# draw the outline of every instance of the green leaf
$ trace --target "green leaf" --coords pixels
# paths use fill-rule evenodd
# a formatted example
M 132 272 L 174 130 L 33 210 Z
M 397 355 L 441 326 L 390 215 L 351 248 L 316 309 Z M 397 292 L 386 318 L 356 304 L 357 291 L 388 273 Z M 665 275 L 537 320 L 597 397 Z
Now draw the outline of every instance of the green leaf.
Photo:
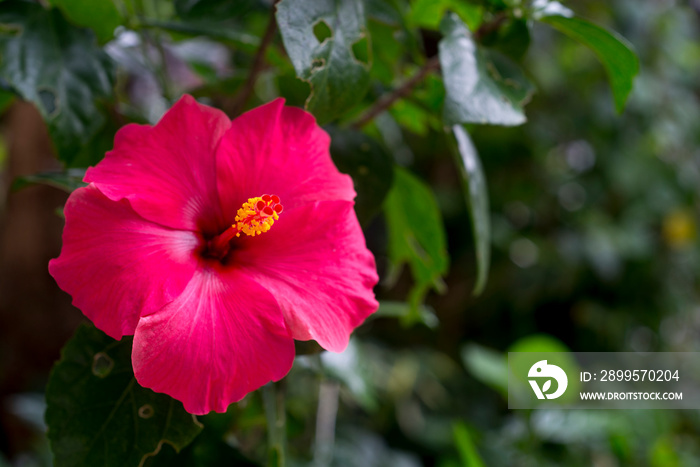
M 9 159 L 9 150 L 8 143 L 5 137 L 0 136 L 0 171 L 4 171 Z
M 366 93 L 369 82 L 369 74 L 370 64 L 362 61 L 360 56 L 369 54 L 369 41 L 365 20 L 364 6 L 362 0 L 282 0 L 277 7 L 277 21 L 285 47 L 299 78 L 310 83 L 311 93 L 306 103 L 306 108 L 315 115 L 320 123 L 325 123 L 340 115 L 358 103 Z M 330 34 L 325 38 L 325 30 Z
M 572 351 L 565 344 L 555 337 L 548 334 L 534 334 L 519 339 L 508 348 L 508 352 L 519 353 L 532 353 L 536 352 L 541 353 L 553 352 L 562 353 L 569 353 Z
M 453 125 L 452 130 L 456 144 L 453 145 L 453 152 L 456 157 L 468 209 L 470 214 L 476 254 L 477 266 L 477 278 L 474 288 L 474 294 L 478 295 L 482 292 L 487 280 L 490 261 L 490 245 L 491 239 L 489 209 L 489 200 L 486 180 L 481 163 L 475 148 L 466 130 L 460 125 Z
M 257 26 L 257 22 L 250 19 L 257 13 L 264 18 L 269 17 L 269 7 L 259 0 L 238 0 L 233 2 L 229 0 L 175 0 L 173 4 L 176 15 L 182 21 L 174 20 L 161 21 L 149 19 L 142 21 L 146 25 L 192 36 L 205 36 L 240 48 L 253 54 L 260 42 L 260 38 L 251 33 L 249 25 L 253 24 Z
M 469 27 L 471 31 L 477 30 L 482 21 L 483 6 L 458 0 L 417 0 L 411 4 L 411 9 L 408 18 L 409 23 L 414 27 L 437 30 L 443 17 L 448 10 L 454 11 Z
M 466 26 L 454 13 L 448 13 L 442 21 L 441 28 L 444 37 L 439 44 L 439 55 L 446 92 L 444 111 L 444 119 L 449 126 L 458 123 L 477 123 L 510 126 L 523 124 L 526 120 L 522 107 L 529 98 L 533 88 L 520 72 L 518 78 L 503 76 L 494 63 L 478 48 Z
M 572 10 L 557 1 L 547 0 L 537 0 L 531 3 L 532 10 L 529 16 L 534 19 L 539 20 L 546 16 L 557 16 L 572 17 L 574 14 Z
M 94 31 L 98 39 L 101 43 L 105 43 L 113 38 L 115 29 L 122 24 L 122 18 L 113 1 L 111 0 L 102 0 L 98 1 L 90 0 L 50 0 L 50 3 L 60 9 L 70 21 L 79 26 L 88 27 Z
M 200 417 L 204 427 L 202 431 L 193 442 L 178 453 L 173 447 L 165 443 L 157 455 L 147 458 L 142 467 L 217 467 L 224 466 L 247 467 L 262 467 L 261 465 L 248 459 L 236 448 L 231 443 L 231 430 L 235 423 L 240 423 L 241 419 L 245 419 L 244 414 L 233 404 L 227 412 L 222 414 L 213 412 Z M 248 397 L 247 400 L 246 409 L 253 405 Z
M 505 397 L 507 397 L 508 391 L 508 365 L 506 357 L 504 354 L 476 344 L 470 344 L 463 347 L 460 354 L 463 362 L 468 371 L 478 380 L 497 391 Z
M 194 416 L 186 412 L 181 403 L 168 396 L 140 387 L 134 377 L 131 365 L 131 337 L 116 341 L 90 325 L 82 325 L 64 348 L 61 359 L 51 372 L 46 393 L 47 402 L 46 421 L 56 467 L 70 466 L 81 467 L 135 467 L 141 465 L 147 457 L 158 452 L 164 442 L 170 444 L 178 451 L 192 441 L 203 428 Z
M 61 172 L 45 172 L 32 175 L 18 177 L 13 181 L 12 190 L 16 191 L 28 186 L 35 184 L 42 184 L 51 186 L 65 191 L 69 193 L 80 187 L 88 186 L 82 181 L 85 174 L 85 169 L 71 169 Z
M 412 308 L 412 317 L 416 320 L 420 319 L 418 308 L 428 290 L 432 287 L 440 293 L 446 288 L 441 278 L 448 270 L 448 258 L 445 232 L 438 204 L 430 188 L 405 169 L 396 166 L 393 186 L 385 202 L 385 214 L 388 231 L 388 254 L 396 273 L 404 263 L 408 263 L 416 283 L 408 298 Z
M 506 55 L 495 51 L 490 51 L 489 53 L 481 52 L 484 58 L 491 77 L 496 81 L 505 98 L 513 102 L 522 107 L 529 102 L 535 91 L 535 88 L 531 81 L 525 76 L 521 67 Z
M 163 21 L 145 20 L 141 23 L 146 27 L 161 29 L 189 36 L 206 36 L 212 39 L 235 46 L 247 51 L 252 52 L 259 46 L 260 40 L 257 36 L 252 35 L 226 25 L 203 24 L 174 21 Z
M 404 37 L 396 33 L 401 30 L 396 28 L 374 20 L 369 20 L 368 26 L 372 39 L 372 53 L 373 57 L 372 66 L 370 73 L 372 80 L 377 80 L 390 87 L 393 84 L 395 77 L 399 72 L 399 63 L 405 51 L 405 45 L 398 40 L 397 36 Z
M 425 137 L 428 133 L 431 120 L 434 119 L 434 115 L 420 105 L 417 105 L 410 101 L 405 99 L 399 99 L 389 109 L 390 114 L 400 126 L 418 135 Z M 438 118 L 439 123 L 437 128 L 441 128 L 441 122 Z
M 397 318 L 403 320 L 401 321 L 409 320 L 413 312 L 411 305 L 407 303 L 396 301 L 380 301 L 378 310 L 370 316 L 370 319 L 381 318 Z M 422 304 L 418 309 L 421 322 L 431 329 L 437 328 L 439 321 L 433 308 Z
M 105 123 L 90 140 L 87 144 L 83 145 L 68 166 L 79 168 L 93 166 L 100 162 L 104 157 L 106 153 L 110 151 L 114 146 L 115 136 L 120 127 L 118 122 L 113 119 L 107 119 Z
M 405 23 L 404 18 L 404 5 L 402 1 L 398 0 L 375 0 L 370 2 L 365 2 L 366 14 L 367 18 L 373 19 L 387 25 L 394 27 L 400 27 Z
M 378 354 L 359 340 L 352 337 L 342 355 L 329 352 L 324 352 L 320 355 L 321 369 L 326 378 L 340 381 L 348 389 L 353 401 L 358 403 L 365 410 L 370 413 L 376 412 L 380 406 L 379 397 L 376 390 L 379 385 L 371 365 L 367 364 L 369 360 L 376 361 L 372 358 Z
M 0 90 L 0 115 L 4 114 L 10 107 L 15 100 L 15 94 L 9 91 L 4 90 Z
M 173 4 L 176 13 L 181 19 L 189 21 L 218 22 L 244 18 L 252 12 L 259 9 L 264 11 L 266 8 L 264 4 L 258 0 L 237 0 L 233 2 L 229 0 L 174 0 Z
M 394 174 L 392 158 L 382 146 L 372 138 L 358 131 L 342 129 L 332 127 L 327 129 L 331 137 L 331 154 L 336 165 L 340 171 L 352 177 L 357 195 L 355 202 L 355 210 L 361 223 L 365 225 L 379 212 L 392 184 Z
M 678 442 L 669 434 L 659 436 L 648 449 L 648 453 L 649 465 L 652 467 L 680 467 L 684 464 L 678 451 Z
M 639 60 L 632 47 L 623 37 L 582 19 L 557 15 L 541 17 L 541 21 L 545 22 L 566 35 L 590 48 L 597 56 L 605 68 L 609 79 L 617 112 L 622 112 L 633 85 L 634 77 L 639 73 Z
M 68 23 L 57 9 L 47 10 L 38 4 L 12 0 L 0 3 L 0 24 L 4 25 L 5 34 L 0 34 L 0 77 L 25 99 L 35 104 L 46 122 L 60 159 L 69 164 L 80 150 L 103 125 L 104 119 L 96 104 L 96 100 L 111 97 L 114 78 L 113 64 L 107 55 L 97 46 L 92 31 L 77 28 Z
M 463 467 L 486 467 L 478 452 L 467 427 L 464 422 L 456 422 L 453 427 L 453 434 Z
M 223 465 L 227 466 L 244 467 L 262 467 L 262 465 L 252 461 L 241 454 L 239 450 L 227 443 L 222 437 L 219 439 L 208 439 L 206 443 L 200 443 L 198 439 L 179 454 L 169 445 L 165 444 L 155 457 L 148 457 L 143 467 L 219 467 Z
M 510 18 L 492 33 L 485 36 L 480 39 L 480 43 L 486 47 L 492 47 L 509 57 L 517 61 L 521 60 L 528 50 L 531 41 L 529 25 L 527 19 Z

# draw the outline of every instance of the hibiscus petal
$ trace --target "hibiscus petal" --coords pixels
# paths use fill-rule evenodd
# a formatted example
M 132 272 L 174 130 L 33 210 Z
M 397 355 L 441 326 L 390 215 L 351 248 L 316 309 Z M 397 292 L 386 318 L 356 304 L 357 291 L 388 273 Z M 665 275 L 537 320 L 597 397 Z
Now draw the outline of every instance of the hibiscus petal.
M 231 126 L 224 136 L 217 152 L 218 186 L 224 215 L 231 218 L 247 199 L 265 194 L 277 194 L 286 210 L 311 202 L 325 200 L 354 200 L 355 194 L 351 178 L 339 172 L 333 163 L 329 154 L 330 140 L 328 134 L 319 127 L 312 115 L 299 108 L 285 107 L 283 98 L 251 110 L 232 121 Z
M 155 126 L 129 124 L 116 133 L 114 149 L 107 153 L 103 161 L 87 171 L 85 181 L 94 183 L 111 200 L 128 199 L 135 211 L 145 218 L 172 228 L 194 230 L 216 233 L 222 225 L 216 188 L 216 174 L 215 151 L 221 137 L 230 126 L 230 121 L 223 112 L 197 103 L 191 96 L 185 95 L 167 112 Z
M 211 266 L 202 266 L 179 298 L 162 309 L 140 320 L 134 338 L 132 360 L 136 378 L 140 385 L 169 395 L 183 402 L 187 412 L 203 415 L 211 411 L 225 412 L 228 406 L 271 380 L 278 381 L 286 375 L 292 366 L 294 355 L 293 339 L 289 336 L 278 305 L 269 293 L 237 270 Z
M 378 281 L 373 255 L 367 250 L 362 232 L 353 210 L 353 203 L 346 201 L 326 201 L 306 205 L 292 210 L 285 210 L 269 231 L 259 236 L 239 239 L 230 261 L 272 293 L 281 306 L 293 338 L 300 340 L 314 339 L 325 349 L 338 352 L 345 349 L 351 332 L 378 307 L 372 289 Z
M 201 242 L 193 232 L 169 229 L 145 220 L 135 213 L 127 201 L 114 202 L 105 196 L 93 185 L 73 191 L 65 207 L 66 224 L 63 233 L 63 244 L 61 255 L 49 262 L 49 271 L 62 289 L 72 295 L 74 304 L 99 328 L 115 339 L 134 333 L 140 314 L 158 309 L 179 295 L 193 276 L 197 263 L 194 252 Z

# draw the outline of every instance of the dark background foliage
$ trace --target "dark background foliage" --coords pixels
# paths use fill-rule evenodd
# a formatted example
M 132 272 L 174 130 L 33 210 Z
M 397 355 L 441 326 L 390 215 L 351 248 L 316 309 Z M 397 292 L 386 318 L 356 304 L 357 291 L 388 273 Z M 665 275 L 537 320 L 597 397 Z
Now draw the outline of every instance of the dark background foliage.
M 697 465 L 700 458 L 700 419 L 695 411 L 508 411 L 506 396 L 505 352 L 515 350 L 632 351 L 700 351 L 698 212 L 700 109 L 700 6 L 697 1 L 573 0 L 564 4 L 578 16 L 624 36 L 639 56 L 640 70 L 625 106 L 636 62 L 605 35 L 535 8 L 548 3 L 513 0 L 367 1 L 284 0 L 277 5 L 276 28 L 270 2 L 207 0 L 84 2 L 65 0 L 34 2 L 7 0 L 0 4 L 0 194 L 0 465 L 43 466 L 52 464 L 44 419 L 46 386 L 51 368 L 83 319 L 47 273 L 47 262 L 60 253 L 61 209 L 69 191 L 80 185 L 82 169 L 99 161 L 111 146 L 116 129 L 129 122 L 154 122 L 185 91 L 233 116 L 280 95 L 314 113 L 333 137 L 332 154 L 339 168 L 353 176 L 358 193 L 357 212 L 378 263 L 380 311 L 357 331 L 347 352 L 301 355 L 278 393 L 285 393 L 286 438 L 288 463 L 347 466 L 482 465 Z M 143 465 L 259 465 L 269 461 L 266 415 L 277 402 L 261 390 L 224 413 L 199 417 L 204 427 L 188 446 L 181 432 L 178 455 L 168 443 Z M 95 353 L 113 345 L 83 329 Z M 126 456 L 115 450 L 111 461 L 121 466 Z M 56 465 L 89 465 L 57 458 Z M 96 415 L 84 427 L 103 426 Z M 122 342 L 117 353 L 129 355 Z

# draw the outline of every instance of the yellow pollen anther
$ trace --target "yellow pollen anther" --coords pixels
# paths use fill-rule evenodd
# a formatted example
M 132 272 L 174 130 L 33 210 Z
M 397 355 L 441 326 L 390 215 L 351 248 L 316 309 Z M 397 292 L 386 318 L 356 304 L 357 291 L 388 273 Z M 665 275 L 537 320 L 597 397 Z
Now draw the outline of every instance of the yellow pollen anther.
M 248 199 L 238 211 L 235 219 L 236 223 L 231 226 L 237 230 L 236 236 L 239 237 L 241 233 L 251 236 L 259 235 L 270 230 L 275 221 L 279 219 L 279 215 L 282 211 L 283 207 L 280 203 L 280 198 L 275 195 L 265 195 Z

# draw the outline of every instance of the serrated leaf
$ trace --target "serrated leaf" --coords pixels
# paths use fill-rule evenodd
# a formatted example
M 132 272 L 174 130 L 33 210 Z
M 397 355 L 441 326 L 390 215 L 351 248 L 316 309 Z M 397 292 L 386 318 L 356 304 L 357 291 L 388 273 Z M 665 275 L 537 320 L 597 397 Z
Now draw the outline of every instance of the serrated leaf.
M 79 26 L 88 27 L 94 31 L 98 39 L 101 43 L 105 43 L 114 38 L 114 30 L 122 24 L 122 18 L 113 1 L 109 0 L 93 1 L 95 0 L 50 0 L 51 4 L 61 9 L 61 10 L 70 21 Z
M 454 13 L 448 13 L 440 24 L 443 37 L 439 44 L 439 55 L 446 93 L 444 109 L 444 119 L 449 126 L 458 123 L 477 123 L 509 126 L 520 125 L 526 121 L 523 108 L 531 93 L 532 87 L 521 73 L 518 79 L 504 77 L 485 53 L 478 48 L 466 26 Z
M 392 158 L 382 146 L 370 137 L 358 131 L 333 127 L 328 129 L 331 139 L 331 153 L 333 160 L 340 171 L 352 177 L 357 195 L 355 202 L 355 210 L 361 224 L 365 225 L 379 212 L 392 184 L 394 174 Z
M 0 77 L 25 99 L 34 103 L 47 123 L 50 134 L 60 159 L 69 164 L 80 150 L 102 126 L 104 118 L 95 102 L 111 96 L 114 78 L 114 72 L 111 60 L 97 45 L 92 31 L 77 28 L 68 23 L 57 9 L 47 10 L 38 4 L 13 0 L 0 2 L 0 23 L 4 25 L 5 34 L 0 34 Z
M 181 403 L 169 397 L 139 386 L 134 377 L 131 365 L 131 337 L 116 341 L 90 325 L 82 325 L 64 348 L 61 359 L 52 370 L 46 392 L 47 404 L 46 419 L 49 437 L 56 467 L 136 467 L 142 464 L 148 456 L 157 452 L 163 443 L 171 444 L 178 451 L 192 441 L 202 428 L 194 416 L 186 412 Z
M 369 41 L 363 4 L 362 0 L 282 0 L 277 7 L 277 21 L 284 44 L 298 77 L 311 85 L 311 93 L 306 103 L 306 108 L 315 115 L 319 123 L 325 123 L 342 114 L 360 101 L 366 92 L 369 82 L 370 63 L 361 62 L 360 52 L 365 55 L 369 50 Z
M 32 175 L 22 176 L 18 177 L 13 181 L 12 190 L 15 191 L 34 184 L 42 184 L 54 187 L 65 191 L 69 193 L 88 184 L 82 181 L 85 174 L 85 169 L 70 169 L 63 172 L 44 172 Z
M 415 284 L 408 298 L 412 308 L 412 317 L 416 321 L 420 319 L 418 308 L 428 290 L 432 287 L 440 293 L 445 289 L 442 277 L 448 270 L 448 257 L 446 245 L 446 236 L 438 204 L 430 188 L 405 169 L 396 166 L 393 186 L 385 202 L 385 215 L 387 223 L 389 243 L 388 248 L 389 257 L 396 271 L 405 263 L 409 263 Z
M 590 48 L 597 56 L 605 68 L 609 79 L 614 99 L 616 110 L 621 113 L 633 86 L 634 77 L 639 73 L 639 60 L 628 41 L 616 33 L 608 31 L 594 24 L 579 18 L 557 15 L 541 17 L 541 21 L 545 22 L 566 35 Z
M 487 280 L 490 262 L 490 244 L 491 240 L 490 227 L 489 200 L 486 180 L 481 163 L 475 148 L 466 130 L 460 125 L 453 125 L 452 130 L 455 141 L 453 151 L 455 152 L 467 205 L 470 214 L 475 247 L 477 267 L 477 278 L 473 292 L 477 295 L 482 292 Z

